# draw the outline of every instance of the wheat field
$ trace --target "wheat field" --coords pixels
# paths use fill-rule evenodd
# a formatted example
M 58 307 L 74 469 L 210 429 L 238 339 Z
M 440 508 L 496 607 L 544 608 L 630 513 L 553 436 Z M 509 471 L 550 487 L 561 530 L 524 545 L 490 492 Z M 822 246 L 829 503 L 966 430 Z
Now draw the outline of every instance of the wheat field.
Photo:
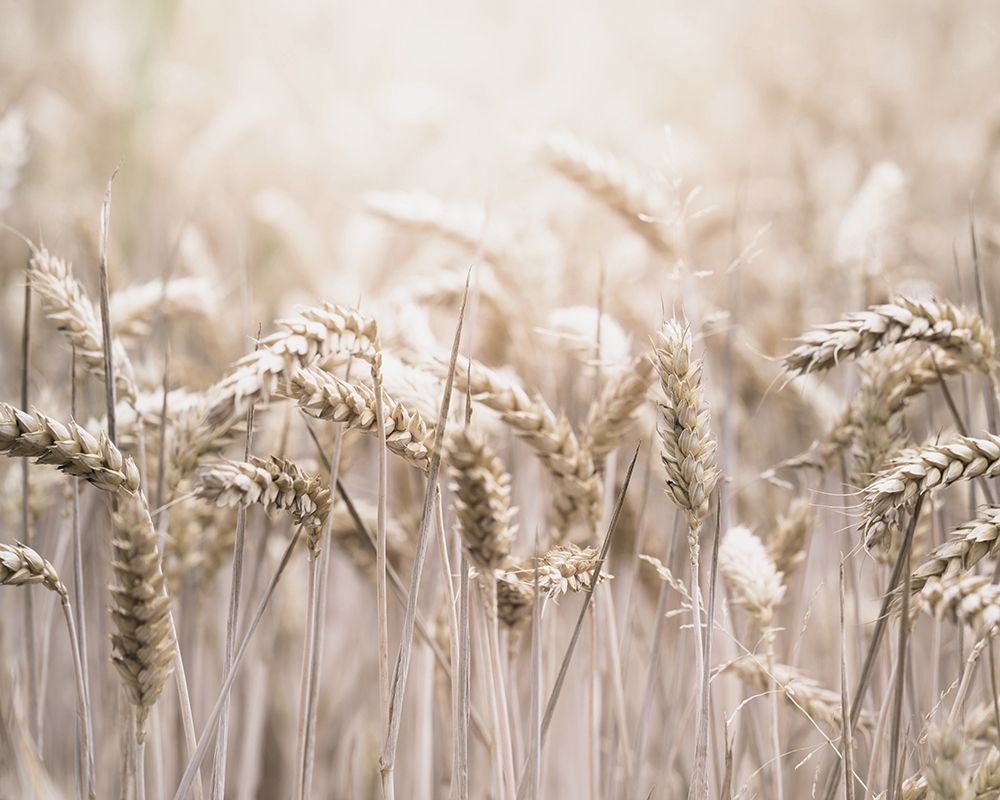
M 541 3 L 223 0 L 0 0 L 0 800 L 562 800 L 902 800 L 1000 799 L 1000 367 L 996 344 L 1000 280 L 1000 5 L 990 0 Z

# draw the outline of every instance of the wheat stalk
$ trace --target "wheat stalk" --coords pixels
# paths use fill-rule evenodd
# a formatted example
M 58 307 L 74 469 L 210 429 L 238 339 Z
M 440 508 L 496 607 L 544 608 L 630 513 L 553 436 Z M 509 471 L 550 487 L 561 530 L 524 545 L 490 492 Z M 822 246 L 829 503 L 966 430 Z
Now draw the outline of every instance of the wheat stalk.
M 55 322 L 76 349 L 76 354 L 83 362 L 89 371 L 103 380 L 105 362 L 102 325 L 99 313 L 81 285 L 76 279 L 68 262 L 55 256 L 43 247 L 33 249 L 29 272 L 30 285 L 40 296 L 48 318 Z M 121 342 L 113 338 L 112 345 L 116 388 L 120 397 L 129 402 L 136 400 L 137 392 L 132 364 Z
M 865 311 L 849 313 L 840 321 L 821 326 L 803 335 L 798 346 L 785 356 L 784 365 L 787 372 L 797 374 L 833 368 L 844 358 L 858 357 L 885 347 L 906 342 L 923 342 L 935 345 L 957 357 L 965 360 L 985 374 L 993 375 L 995 368 L 995 343 L 993 333 L 979 314 L 946 301 L 918 300 L 899 296 L 893 302 L 874 306 Z
M 139 472 L 131 457 L 125 456 L 112 444 L 103 432 L 96 437 L 73 421 L 64 424 L 35 410 L 29 413 L 0 402 L 0 451 L 15 457 L 35 458 L 37 463 L 53 465 L 65 473 L 85 480 L 105 491 L 131 493 L 137 492 L 140 481 Z

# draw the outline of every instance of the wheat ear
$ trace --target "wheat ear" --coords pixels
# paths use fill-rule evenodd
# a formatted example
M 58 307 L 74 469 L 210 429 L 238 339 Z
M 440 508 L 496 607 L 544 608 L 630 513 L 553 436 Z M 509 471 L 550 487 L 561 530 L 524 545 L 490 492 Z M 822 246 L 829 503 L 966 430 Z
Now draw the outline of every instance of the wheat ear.
M 582 446 L 590 453 L 596 469 L 601 470 L 608 455 L 620 445 L 635 418 L 635 413 L 644 402 L 655 377 L 652 364 L 646 356 L 640 356 L 619 372 L 608 377 L 600 395 L 591 406 L 588 414 Z
M 372 434 L 377 432 L 375 393 L 365 385 L 349 383 L 320 369 L 310 368 L 297 371 L 292 377 L 287 390 L 305 412 L 320 419 L 343 423 L 349 428 Z M 428 468 L 433 438 L 420 415 L 391 400 L 383 393 L 385 400 L 383 404 L 386 443 L 387 449 L 425 472 Z
M 455 389 L 460 392 L 467 392 L 477 401 L 497 412 L 535 452 L 554 478 L 556 491 L 553 502 L 558 530 L 565 532 L 573 520 L 580 518 L 592 528 L 599 518 L 600 482 L 594 472 L 593 462 L 589 452 L 581 446 L 568 421 L 563 417 L 557 417 L 540 396 L 530 395 L 514 382 L 506 380 L 480 363 L 461 358 L 455 371 Z
M 994 556 L 1000 549 L 1000 506 L 987 506 L 980 509 L 976 519 L 962 524 L 953 531 L 949 539 L 936 547 L 927 555 L 911 576 L 911 590 L 918 593 L 928 581 L 935 579 L 945 580 L 960 576 L 972 568 L 982 559 Z
M 857 357 L 882 348 L 904 342 L 922 342 L 935 345 L 957 357 L 964 359 L 987 375 L 993 375 L 995 368 L 995 343 L 992 331 L 979 314 L 946 301 L 924 300 L 898 297 L 893 302 L 874 306 L 862 312 L 849 313 L 840 321 L 822 326 L 803 335 L 798 346 L 785 356 L 784 365 L 787 372 L 797 374 L 833 368 L 844 358 Z
M 763 661 L 752 655 L 745 655 L 715 668 L 713 674 L 732 673 L 761 693 L 768 691 L 771 685 L 772 678 L 790 703 L 796 706 L 804 715 L 815 723 L 822 723 L 836 733 L 841 730 L 841 694 L 825 688 L 793 667 L 785 664 L 774 664 L 768 675 L 768 666 Z M 861 715 L 860 725 L 863 730 L 871 730 L 873 723 L 872 717 L 866 712 Z
M 744 608 L 762 630 L 771 625 L 775 611 L 786 593 L 782 574 L 776 567 L 763 542 L 745 526 L 734 526 L 728 530 L 723 538 L 719 555 L 719 569 L 734 598 L 734 603 Z
M 601 150 L 569 133 L 557 132 L 546 138 L 543 155 L 552 167 L 582 187 L 611 209 L 622 215 L 638 233 L 658 251 L 671 255 L 677 253 L 677 237 L 675 231 L 664 218 L 665 212 L 663 197 L 650 180 L 612 154 Z
M 246 462 L 228 460 L 206 467 L 199 474 L 195 488 L 196 495 L 220 507 L 232 507 L 260 504 L 270 513 L 280 510 L 288 510 L 296 524 L 312 529 L 320 529 L 325 522 L 330 510 L 330 493 L 319 477 L 308 474 L 291 461 L 275 456 L 267 458 L 252 457 Z
M 208 423 L 214 427 L 231 418 L 241 416 L 251 399 L 266 401 L 299 369 L 324 360 L 335 354 L 351 355 L 369 358 L 379 347 L 376 321 L 345 306 L 326 303 L 321 306 L 304 309 L 296 317 L 277 321 L 279 330 L 260 341 L 259 347 L 239 360 L 227 376 L 213 388 L 214 401 L 208 412 Z
M 875 548 L 884 544 L 902 509 L 910 504 L 919 494 L 963 480 L 972 479 L 980 476 L 993 477 L 1000 473 L 1000 436 L 987 434 L 981 438 L 957 436 L 945 444 L 929 444 L 901 451 L 888 467 L 876 475 L 865 491 L 863 515 L 865 520 L 863 525 L 867 546 Z
M 109 299 L 111 318 L 116 334 L 120 337 L 141 337 L 150 334 L 152 322 L 158 318 L 171 319 L 182 316 L 207 316 L 217 309 L 218 297 L 211 281 L 205 278 L 184 277 L 165 282 L 157 280 L 115 291 Z
M 453 490 L 456 494 L 455 507 L 465 552 L 471 563 L 492 577 L 493 573 L 506 567 L 510 562 L 510 545 L 516 529 L 511 523 L 516 511 L 510 504 L 511 478 L 500 459 L 483 434 L 468 426 L 452 436 L 446 449 Z
M 0 543 L 0 585 L 15 586 L 40 585 L 59 596 L 65 620 L 72 653 L 80 719 L 81 745 L 81 763 L 80 786 L 81 796 L 92 798 L 96 797 L 94 786 L 94 761 L 92 732 L 93 728 L 84 667 L 74 614 L 70 606 L 68 591 L 60 579 L 53 565 L 28 546 L 19 542 L 12 545 Z
M 812 506 L 808 499 L 800 497 L 793 500 L 784 514 L 779 515 L 776 526 L 766 541 L 767 551 L 774 563 L 776 569 L 787 576 L 801 565 L 805 559 L 806 544 L 812 525 Z
M 91 372 L 103 380 L 105 362 L 102 325 L 99 313 L 81 285 L 76 279 L 68 262 L 53 255 L 43 247 L 34 250 L 30 263 L 29 278 L 31 286 L 41 298 L 47 317 L 55 322 L 75 347 L 77 355 Z M 132 403 L 137 395 L 132 364 L 121 342 L 115 338 L 112 343 L 112 357 L 114 361 L 115 383 L 119 396 Z
M 137 492 L 140 480 L 139 472 L 131 457 L 125 456 L 114 446 L 103 431 L 96 437 L 73 421 L 62 423 L 35 410 L 29 413 L 0 402 L 0 451 L 12 456 L 35 458 L 38 463 L 53 465 L 69 475 L 83 479 L 105 491 L 131 493 Z
M 143 493 L 120 499 L 118 510 L 113 513 L 114 533 L 112 552 L 111 615 L 116 630 L 112 635 L 112 661 L 119 672 L 136 719 L 136 741 L 141 744 L 145 738 L 145 723 L 170 674 L 176 650 L 170 619 L 170 606 L 157 545 L 158 540 Z

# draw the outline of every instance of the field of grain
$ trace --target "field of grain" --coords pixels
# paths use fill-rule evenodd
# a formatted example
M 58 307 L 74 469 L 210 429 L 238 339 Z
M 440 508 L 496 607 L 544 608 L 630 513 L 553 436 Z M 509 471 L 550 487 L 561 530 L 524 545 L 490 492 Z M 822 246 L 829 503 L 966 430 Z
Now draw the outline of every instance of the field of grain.
M 823 0 L 446 3 L 244 0 L 0 0 L 0 800 L 675 800 L 997 800 L 1000 790 L 1000 417 L 1000 6 L 993 0 Z

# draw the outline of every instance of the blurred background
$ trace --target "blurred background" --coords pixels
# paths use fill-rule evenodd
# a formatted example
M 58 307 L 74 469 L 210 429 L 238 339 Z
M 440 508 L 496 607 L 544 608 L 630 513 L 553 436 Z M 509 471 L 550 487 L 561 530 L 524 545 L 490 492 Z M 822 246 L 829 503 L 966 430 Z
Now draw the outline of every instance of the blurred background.
M 72 261 L 81 283 L 96 291 L 99 208 L 113 172 L 109 256 L 112 290 L 168 276 L 206 279 L 190 314 L 128 340 L 143 391 L 161 386 L 164 341 L 171 340 L 173 388 L 206 389 L 281 316 L 322 300 L 359 305 L 378 316 L 393 349 L 412 366 L 449 344 L 466 269 L 475 262 L 480 300 L 464 346 L 491 366 L 507 367 L 580 424 L 591 396 L 573 392 L 592 377 L 571 345 L 593 341 L 579 316 L 553 313 L 583 305 L 614 318 L 620 356 L 641 352 L 665 312 L 681 311 L 700 325 L 709 354 L 724 344 L 735 363 L 733 377 L 709 383 L 716 427 L 725 428 L 723 458 L 735 483 L 732 515 L 752 525 L 768 525 L 788 503 L 787 487 L 760 480 L 761 472 L 808 447 L 856 380 L 850 370 L 832 376 L 802 402 L 793 388 L 779 392 L 777 359 L 801 331 L 898 291 L 974 301 L 969 226 L 974 215 L 988 301 L 997 308 L 995 266 L 1000 240 L 1000 9 L 995 0 L 791 0 L 503 2 L 259 0 L 203 2 L 0 0 L 0 333 L 0 400 L 16 401 L 27 236 Z M 316 796 L 368 797 L 377 724 L 371 652 L 355 652 L 357 629 L 335 629 L 326 652 L 341 673 L 324 701 L 326 732 Z M 671 247 L 662 248 L 558 166 L 568 149 L 654 193 L 660 221 L 671 231 Z M 255 724 L 267 769 L 232 789 L 242 797 L 276 797 L 293 759 L 296 687 L 278 691 Z M 31 397 L 55 416 L 67 416 L 69 351 L 52 326 L 38 322 Z M 523 530 L 533 530 L 543 511 L 531 483 L 538 467 L 522 449 L 510 457 Z M 294 659 L 266 668 L 297 674 L 303 598 L 288 597 L 268 641 L 286 644 Z M 337 621 L 375 620 L 367 585 L 343 566 Z M 806 664 L 835 685 L 828 658 L 836 644 L 836 620 L 810 628 L 813 647 L 796 645 Z M 552 797 L 569 797 L 589 784 L 571 759 L 554 759 L 546 769 Z M 72 738 L 55 736 L 48 764 L 60 786 L 73 785 Z M 195 692 L 199 719 L 214 697 L 217 665 L 210 657 Z M 94 383 L 82 394 L 80 418 L 100 416 L 104 395 Z M 587 744 L 565 719 L 563 753 L 586 752 Z M 52 668 L 68 682 L 49 702 L 72 707 L 69 663 Z M 444 735 L 433 775 L 419 785 L 429 798 L 450 744 Z M 420 776 L 421 750 L 406 751 L 400 773 Z M 373 498 L 370 469 L 354 481 L 360 497 Z M 667 506 L 654 478 L 649 520 Z M 226 579 L 215 589 L 221 625 Z M 668 765 L 659 786 L 680 780 Z M 651 440 L 652 408 L 641 430 Z M 202 634 L 218 645 L 219 629 Z

